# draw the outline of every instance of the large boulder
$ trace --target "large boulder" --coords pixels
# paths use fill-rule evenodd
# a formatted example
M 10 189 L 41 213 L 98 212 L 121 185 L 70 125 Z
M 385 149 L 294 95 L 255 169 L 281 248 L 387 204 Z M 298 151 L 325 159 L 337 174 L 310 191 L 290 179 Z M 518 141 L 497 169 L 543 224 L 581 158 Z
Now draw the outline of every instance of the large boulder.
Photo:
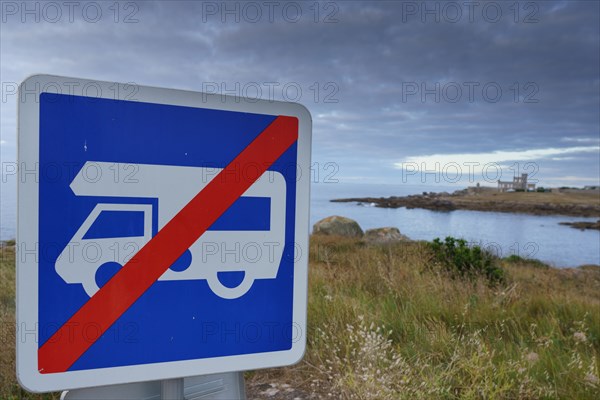
M 410 239 L 406 236 L 400 233 L 399 229 L 395 227 L 384 227 L 382 228 L 370 229 L 365 232 L 365 240 L 369 242 L 376 243 L 387 243 L 403 241 L 409 241 Z
M 318 221 L 313 227 L 313 234 L 334 235 L 348 237 L 354 237 L 359 238 L 363 236 L 363 231 L 357 222 L 348 218 L 340 216 L 331 216 Z

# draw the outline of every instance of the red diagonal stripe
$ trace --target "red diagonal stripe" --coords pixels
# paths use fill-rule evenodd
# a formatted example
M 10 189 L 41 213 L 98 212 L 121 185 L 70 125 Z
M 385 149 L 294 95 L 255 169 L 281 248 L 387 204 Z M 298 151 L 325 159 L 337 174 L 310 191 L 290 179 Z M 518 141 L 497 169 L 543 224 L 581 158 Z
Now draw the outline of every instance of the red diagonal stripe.
M 175 262 L 181 254 L 193 244 L 298 138 L 298 121 L 296 117 L 279 116 L 200 192 L 168 223 L 116 274 L 51 337 L 38 349 L 38 366 L 40 373 L 53 373 L 66 371 L 95 343 L 84 336 L 83 330 L 93 324 L 103 333 Z M 258 167 L 259 173 L 254 177 L 247 177 L 239 171 L 251 164 L 254 171 Z

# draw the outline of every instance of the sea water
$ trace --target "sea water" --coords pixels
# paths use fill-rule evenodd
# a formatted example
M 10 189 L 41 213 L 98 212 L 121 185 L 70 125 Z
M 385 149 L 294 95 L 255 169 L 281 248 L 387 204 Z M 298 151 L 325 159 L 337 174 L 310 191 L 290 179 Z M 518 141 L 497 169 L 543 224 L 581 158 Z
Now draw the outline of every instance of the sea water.
M 559 222 L 590 221 L 595 219 L 566 216 L 540 216 L 520 214 L 458 210 L 448 212 L 403 208 L 393 209 L 379 208 L 369 204 L 358 205 L 354 203 L 331 203 L 330 199 L 350 197 L 376 197 L 403 196 L 425 192 L 453 191 L 460 188 L 454 187 L 411 185 L 397 185 L 334 183 L 320 183 L 311 185 L 311 226 L 320 219 L 333 215 L 339 215 L 354 219 L 365 229 L 389 226 L 393 226 L 412 239 L 423 240 L 431 240 L 438 237 L 454 236 L 482 246 L 503 257 L 514 254 L 527 258 L 536 258 L 557 267 L 571 267 L 587 264 L 600 264 L 600 230 L 580 230 L 559 224 Z M 0 240 L 14 239 L 16 235 L 16 197 L 14 188 L 3 183 L 0 187 Z
M 560 224 L 558 222 L 593 221 L 598 219 L 556 215 L 546 216 L 493 212 L 460 210 L 448 211 L 435 211 L 422 209 L 390 208 L 380 208 L 370 204 L 344 203 L 331 203 L 330 199 L 354 197 L 376 197 L 403 196 L 425 192 L 455 191 L 456 187 L 409 185 L 381 185 L 369 184 L 322 183 L 311 185 L 311 225 L 323 218 L 332 215 L 344 216 L 356 220 L 363 229 L 391 226 L 396 227 L 411 239 L 424 240 L 431 240 L 448 236 L 463 238 L 472 243 L 480 245 L 500 256 L 504 257 L 514 254 L 526 258 L 536 258 L 556 267 L 572 267 L 588 264 L 600 264 L 600 230 L 580 230 Z

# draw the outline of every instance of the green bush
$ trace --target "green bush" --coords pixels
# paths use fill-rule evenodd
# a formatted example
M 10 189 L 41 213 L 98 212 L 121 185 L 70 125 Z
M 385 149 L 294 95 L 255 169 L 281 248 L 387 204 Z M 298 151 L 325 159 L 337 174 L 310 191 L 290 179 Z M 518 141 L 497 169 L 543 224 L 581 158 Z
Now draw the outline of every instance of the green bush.
M 520 264 L 540 268 L 546 269 L 550 268 L 550 266 L 539 260 L 531 258 L 524 258 L 518 255 L 513 254 L 504 258 L 503 260 L 509 263 L 514 264 Z
M 466 240 L 447 237 L 443 241 L 438 238 L 429 243 L 429 247 L 432 251 L 436 264 L 442 266 L 453 278 L 472 279 L 479 277 L 485 277 L 491 286 L 504 282 L 505 276 L 504 271 L 498 264 L 498 260 L 491 252 L 484 250 L 479 246 L 469 246 Z

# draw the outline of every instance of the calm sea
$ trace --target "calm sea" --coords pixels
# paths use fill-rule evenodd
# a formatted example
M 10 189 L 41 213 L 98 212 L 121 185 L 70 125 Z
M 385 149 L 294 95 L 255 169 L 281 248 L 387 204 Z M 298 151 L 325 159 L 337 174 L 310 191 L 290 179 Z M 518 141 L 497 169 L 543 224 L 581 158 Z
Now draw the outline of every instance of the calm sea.
M 571 267 L 586 264 L 600 264 L 600 231 L 594 230 L 582 231 L 558 223 L 565 221 L 593 221 L 595 218 L 582 218 L 567 216 L 536 216 L 532 215 L 459 210 L 445 212 L 416 209 L 388 209 L 350 203 L 331 203 L 329 199 L 349 197 L 375 197 L 402 196 L 410 194 L 419 194 L 425 191 L 445 191 L 452 192 L 456 187 L 404 185 L 388 185 L 321 183 L 312 186 L 311 201 L 311 224 L 327 216 L 340 215 L 354 219 L 365 229 L 388 226 L 395 226 L 404 234 L 413 239 L 431 240 L 437 237 L 443 238 L 447 236 L 460 237 L 483 246 L 504 257 L 512 254 L 539 259 L 557 267 Z
M 435 238 L 448 236 L 461 237 L 471 242 L 479 244 L 493 251 L 500 256 L 515 254 L 525 257 L 537 258 L 557 267 L 571 267 L 586 264 L 600 264 L 600 231 L 588 230 L 582 231 L 558 224 L 563 221 L 589 221 L 595 219 L 564 216 L 536 216 L 530 215 L 456 210 L 449 212 L 444 212 L 415 209 L 385 209 L 351 203 L 330 203 L 330 199 L 348 197 L 374 197 L 401 196 L 411 194 L 418 194 L 424 191 L 454 191 L 456 187 L 409 185 L 353 184 L 340 183 L 322 183 L 311 185 L 311 225 L 325 217 L 333 215 L 345 216 L 356 220 L 365 229 L 388 226 L 398 227 L 402 233 L 413 239 L 431 240 Z M 15 238 L 16 214 L 16 198 L 13 186 L 7 191 L 7 185 L 0 185 L 0 240 Z

